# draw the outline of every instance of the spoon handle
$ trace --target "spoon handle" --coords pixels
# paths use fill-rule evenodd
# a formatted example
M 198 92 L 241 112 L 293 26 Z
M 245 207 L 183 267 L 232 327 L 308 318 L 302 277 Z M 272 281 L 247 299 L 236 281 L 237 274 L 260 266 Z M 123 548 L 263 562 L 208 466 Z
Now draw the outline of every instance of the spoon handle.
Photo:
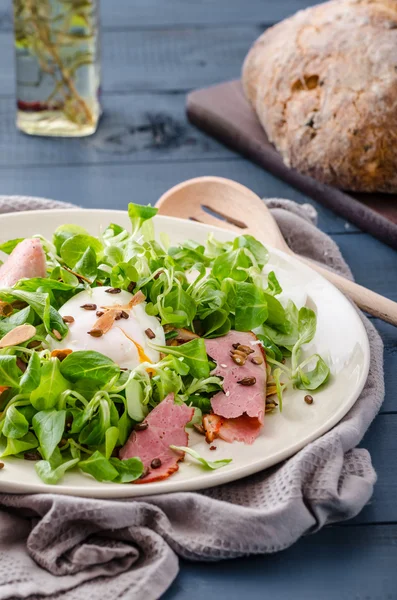
M 357 306 L 364 311 L 369 314 L 393 325 L 397 327 L 397 303 L 339 275 L 322 267 L 316 263 L 308 259 L 295 255 L 313 269 L 323 276 L 337 287 L 341 291 L 352 299 Z

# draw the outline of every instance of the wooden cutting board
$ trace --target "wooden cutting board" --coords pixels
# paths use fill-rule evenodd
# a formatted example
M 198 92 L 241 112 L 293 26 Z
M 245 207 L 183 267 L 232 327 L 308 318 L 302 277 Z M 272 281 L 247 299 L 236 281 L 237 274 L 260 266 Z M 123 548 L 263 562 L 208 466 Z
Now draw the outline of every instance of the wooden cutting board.
M 190 93 L 187 98 L 187 112 L 189 120 L 198 127 L 255 162 L 276 176 L 356 225 L 362 230 L 370 233 L 385 243 L 397 249 L 397 195 L 375 194 L 355 194 L 341 191 L 335 188 L 325 185 L 286 166 L 277 151 L 269 141 L 253 110 L 245 98 L 240 81 L 232 81 Z

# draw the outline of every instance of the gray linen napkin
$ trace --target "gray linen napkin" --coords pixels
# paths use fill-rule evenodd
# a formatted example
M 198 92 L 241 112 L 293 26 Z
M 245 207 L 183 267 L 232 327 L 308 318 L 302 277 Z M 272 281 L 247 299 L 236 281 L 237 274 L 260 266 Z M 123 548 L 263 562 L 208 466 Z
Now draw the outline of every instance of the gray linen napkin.
M 127 500 L 95 500 L 53 495 L 0 495 L 0 600 L 20 598 L 39 599 L 43 597 L 68 600 L 104 597 L 108 599 L 158 599 L 178 573 L 178 555 L 188 559 L 211 561 L 250 554 L 275 552 L 290 546 L 302 535 L 316 531 L 325 525 L 355 516 L 370 499 L 376 478 L 368 451 L 356 448 L 381 405 L 384 394 L 382 341 L 371 323 L 363 317 L 371 346 L 371 366 L 367 383 L 359 399 L 345 418 L 329 432 L 280 465 L 242 480 L 198 493 L 181 493 Z M 297 252 L 312 258 L 348 276 L 350 272 L 334 242 L 315 227 L 316 213 L 310 205 L 299 206 L 291 201 L 272 199 L 268 203 L 290 246 Z M 36 199 L 0 197 L 0 211 L 58 207 L 63 204 Z

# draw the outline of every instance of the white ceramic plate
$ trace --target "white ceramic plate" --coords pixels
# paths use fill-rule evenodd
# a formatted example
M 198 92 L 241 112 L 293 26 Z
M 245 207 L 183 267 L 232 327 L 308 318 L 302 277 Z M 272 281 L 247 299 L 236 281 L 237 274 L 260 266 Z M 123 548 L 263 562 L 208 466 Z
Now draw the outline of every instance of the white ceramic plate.
M 127 485 L 98 483 L 93 479 L 78 472 L 67 473 L 61 484 L 54 486 L 44 484 L 35 473 L 33 463 L 18 459 L 4 459 L 5 467 L 0 473 L 0 491 L 18 493 L 36 492 L 59 493 L 91 497 L 126 497 L 202 489 L 241 478 L 271 466 L 289 457 L 333 427 L 348 411 L 360 395 L 368 375 L 370 357 L 369 342 L 364 328 L 356 311 L 341 293 L 318 274 L 291 257 L 269 248 L 271 258 L 270 267 L 275 269 L 284 290 L 283 295 L 291 298 L 300 306 L 306 304 L 317 312 L 318 323 L 316 337 L 304 352 L 317 352 L 327 359 L 332 373 L 330 381 L 322 391 L 314 393 L 314 405 L 304 403 L 304 392 L 297 390 L 287 390 L 282 414 L 266 415 L 264 429 L 253 445 L 217 441 L 217 451 L 210 451 L 203 437 L 195 433 L 190 433 L 190 445 L 208 459 L 233 458 L 231 464 L 216 471 L 208 472 L 203 470 L 187 457 L 177 473 L 165 481 L 144 485 Z M 129 221 L 126 212 L 106 210 L 55 210 L 18 213 L 0 216 L 0 240 L 29 236 L 38 233 L 50 238 L 56 227 L 65 223 L 78 223 L 95 235 L 112 221 L 129 228 Z M 156 234 L 166 232 L 173 243 L 190 238 L 203 243 L 210 231 L 215 231 L 218 238 L 225 241 L 233 239 L 233 233 L 194 222 L 159 216 L 155 220 Z

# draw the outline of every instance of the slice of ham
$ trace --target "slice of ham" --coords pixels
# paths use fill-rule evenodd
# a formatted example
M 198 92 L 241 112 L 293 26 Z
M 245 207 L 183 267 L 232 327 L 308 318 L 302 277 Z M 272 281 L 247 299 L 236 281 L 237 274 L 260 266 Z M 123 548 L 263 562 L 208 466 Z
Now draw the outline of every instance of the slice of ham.
M 42 277 L 46 277 L 46 258 L 40 241 L 36 239 L 25 239 L 17 245 L 1 267 L 0 268 L 0 287 L 10 287 L 17 283 L 20 279 L 27 278 Z
M 219 432 L 219 437 L 225 441 L 230 443 L 236 441 L 242 442 L 249 445 L 253 444 L 260 432 L 262 425 L 258 419 L 250 417 L 246 415 L 243 415 L 239 417 L 231 419 L 224 419 Z
M 184 453 L 178 453 L 170 449 L 169 445 L 188 446 L 188 435 L 185 430 L 186 424 L 193 418 L 194 408 L 190 408 L 185 405 L 174 404 L 174 394 L 169 394 L 148 416 L 143 423 L 149 425 L 146 429 L 132 432 L 124 447 L 120 450 L 119 457 L 125 459 L 136 457 L 140 458 L 145 468 L 149 470 L 148 474 L 134 483 L 140 484 L 163 480 L 179 469 L 178 462 L 184 459 Z M 162 466 L 152 469 L 151 464 L 154 459 L 160 459 Z
M 220 392 L 212 398 L 211 405 L 215 414 L 228 418 L 236 418 L 244 414 L 258 419 L 263 424 L 266 395 L 266 366 L 261 347 L 257 342 L 256 336 L 251 332 L 230 331 L 226 336 L 205 341 L 207 353 L 217 364 L 212 374 L 223 378 L 223 388 L 224 392 Z M 233 349 L 233 343 L 248 346 L 254 351 L 248 357 L 244 365 L 237 365 L 229 354 Z M 237 383 L 246 378 L 255 378 L 256 384 L 249 386 L 245 386 Z M 252 358 L 262 359 L 261 365 L 254 364 Z
M 259 434 L 262 426 L 258 419 L 244 415 L 236 418 L 226 419 L 214 414 L 203 416 L 203 427 L 205 434 L 207 443 L 212 443 L 218 437 L 229 443 L 237 441 L 250 445 L 255 441 Z
M 266 394 L 266 365 L 261 346 L 252 332 L 245 332 L 231 331 L 225 336 L 205 341 L 207 354 L 218 364 L 211 374 L 216 375 L 223 378 L 223 391 L 216 394 L 211 401 L 211 406 L 214 414 L 209 417 L 219 416 L 223 418 L 220 424 L 213 419 L 211 423 L 203 421 L 203 425 L 206 432 L 207 441 L 217 435 L 226 441 L 240 441 L 250 444 L 257 438 L 264 421 Z M 250 347 L 253 352 L 249 354 L 244 365 L 237 365 L 233 360 L 230 354 L 234 349 L 232 344 L 239 344 Z M 255 384 L 247 386 L 237 382 L 247 379 L 255 378 Z M 261 364 L 252 363 L 253 358 L 262 360 Z

